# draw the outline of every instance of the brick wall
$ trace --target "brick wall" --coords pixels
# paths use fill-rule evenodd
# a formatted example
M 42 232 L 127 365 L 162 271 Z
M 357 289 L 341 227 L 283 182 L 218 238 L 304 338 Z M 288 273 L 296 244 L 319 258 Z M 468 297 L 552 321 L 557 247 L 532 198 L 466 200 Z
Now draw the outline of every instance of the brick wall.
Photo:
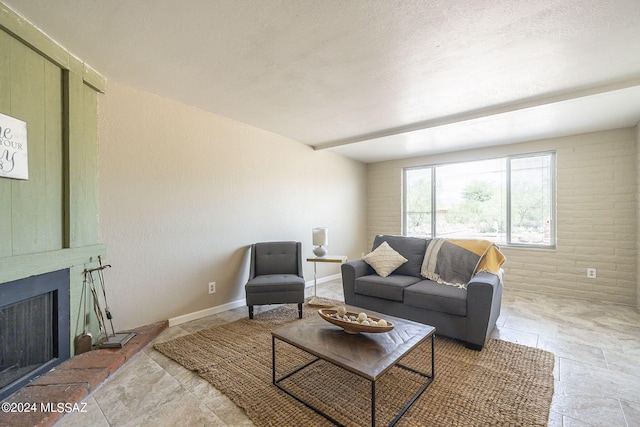
M 389 162 L 375 164 L 375 168 L 369 165 L 367 172 L 367 219 L 367 239 L 368 237 L 366 252 L 371 249 L 373 239 L 376 234 L 401 234 L 402 230 L 402 169 L 396 166 L 392 163 L 387 167 L 384 166 Z
M 636 199 L 638 204 L 636 209 L 636 213 L 640 212 L 640 172 L 640 149 L 640 121 L 636 126 L 636 151 L 637 155 L 636 162 L 637 174 L 636 172 L 637 192 Z M 637 288 L 636 295 L 636 306 L 639 311 L 640 309 L 640 258 L 637 258 L 636 261 L 637 265 L 636 272 L 636 284 Z M 636 246 L 637 256 L 640 256 L 640 233 L 637 232 L 637 240 Z M 636 230 L 640 230 L 640 215 L 637 214 L 637 225 Z
M 502 248 L 507 257 L 505 286 L 509 288 L 635 305 L 639 291 L 636 281 L 637 269 L 637 196 L 636 167 L 640 162 L 640 154 L 636 154 L 636 128 L 630 128 L 587 134 L 436 155 L 432 156 L 368 164 L 368 250 L 376 233 L 402 234 L 402 171 L 404 167 L 488 158 L 507 155 L 552 150 L 557 151 L 557 246 L 556 250 Z M 597 268 L 597 279 L 586 279 L 586 267 Z

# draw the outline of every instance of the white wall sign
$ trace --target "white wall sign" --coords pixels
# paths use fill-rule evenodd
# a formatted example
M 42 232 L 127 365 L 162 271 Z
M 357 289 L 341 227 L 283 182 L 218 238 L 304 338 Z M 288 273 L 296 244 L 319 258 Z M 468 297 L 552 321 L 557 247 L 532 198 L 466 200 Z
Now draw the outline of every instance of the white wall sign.
M 6 115 L 0 114 L 0 177 L 28 180 L 28 174 L 27 137 L 27 131 L 26 122 L 24 122 Z

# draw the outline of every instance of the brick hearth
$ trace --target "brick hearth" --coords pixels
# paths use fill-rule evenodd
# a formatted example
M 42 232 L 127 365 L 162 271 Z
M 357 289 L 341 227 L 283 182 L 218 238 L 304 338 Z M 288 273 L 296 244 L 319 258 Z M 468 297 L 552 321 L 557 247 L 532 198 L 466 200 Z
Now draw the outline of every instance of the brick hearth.
M 22 389 L 7 398 L 4 402 L 26 404 L 35 404 L 35 412 L 0 412 L 0 426 L 52 426 L 63 416 L 64 412 L 42 410 L 42 405 L 53 404 L 54 409 L 58 403 L 73 405 L 80 402 L 94 391 L 109 377 L 147 345 L 168 326 L 168 322 L 164 321 L 129 331 L 137 334 L 121 349 L 98 349 L 75 356 L 38 378 Z

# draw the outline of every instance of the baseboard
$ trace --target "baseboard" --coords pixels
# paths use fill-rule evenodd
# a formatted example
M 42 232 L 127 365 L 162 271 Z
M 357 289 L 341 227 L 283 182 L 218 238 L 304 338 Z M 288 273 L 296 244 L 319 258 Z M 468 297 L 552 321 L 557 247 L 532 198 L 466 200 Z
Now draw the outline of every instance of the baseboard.
M 223 312 L 231 309 L 239 307 L 246 306 L 246 299 L 242 299 L 221 305 L 190 313 L 172 318 L 169 319 L 169 327 L 177 325 L 209 316 L 215 314 Z
M 234 308 L 246 306 L 246 299 L 241 299 L 225 304 L 190 313 L 172 318 L 168 320 L 169 324 L 169 327 L 195 320 L 226 311 Z M 317 278 L 317 283 L 320 284 L 341 278 L 341 274 L 337 274 L 333 275 L 327 276 L 321 278 Z M 305 281 L 305 287 L 314 287 L 314 280 Z
M 317 278 L 317 283 L 320 284 L 328 282 L 334 280 L 339 279 L 342 277 L 341 273 L 340 273 L 320 278 Z M 314 280 L 310 280 L 305 282 L 305 287 L 310 287 L 314 286 Z

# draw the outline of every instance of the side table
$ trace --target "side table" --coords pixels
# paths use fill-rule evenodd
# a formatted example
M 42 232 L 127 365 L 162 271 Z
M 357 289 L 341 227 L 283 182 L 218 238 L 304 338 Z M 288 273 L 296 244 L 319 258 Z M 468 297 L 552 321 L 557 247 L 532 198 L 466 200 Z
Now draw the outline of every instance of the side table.
M 323 257 L 317 257 L 315 256 L 307 258 L 307 262 L 314 262 L 314 295 L 311 299 L 307 304 L 311 306 L 323 307 L 327 304 L 322 304 L 319 300 L 316 293 L 317 291 L 317 274 L 316 267 L 318 262 L 340 263 L 341 264 L 347 261 L 347 256 L 336 255 L 332 256 L 328 255 Z

